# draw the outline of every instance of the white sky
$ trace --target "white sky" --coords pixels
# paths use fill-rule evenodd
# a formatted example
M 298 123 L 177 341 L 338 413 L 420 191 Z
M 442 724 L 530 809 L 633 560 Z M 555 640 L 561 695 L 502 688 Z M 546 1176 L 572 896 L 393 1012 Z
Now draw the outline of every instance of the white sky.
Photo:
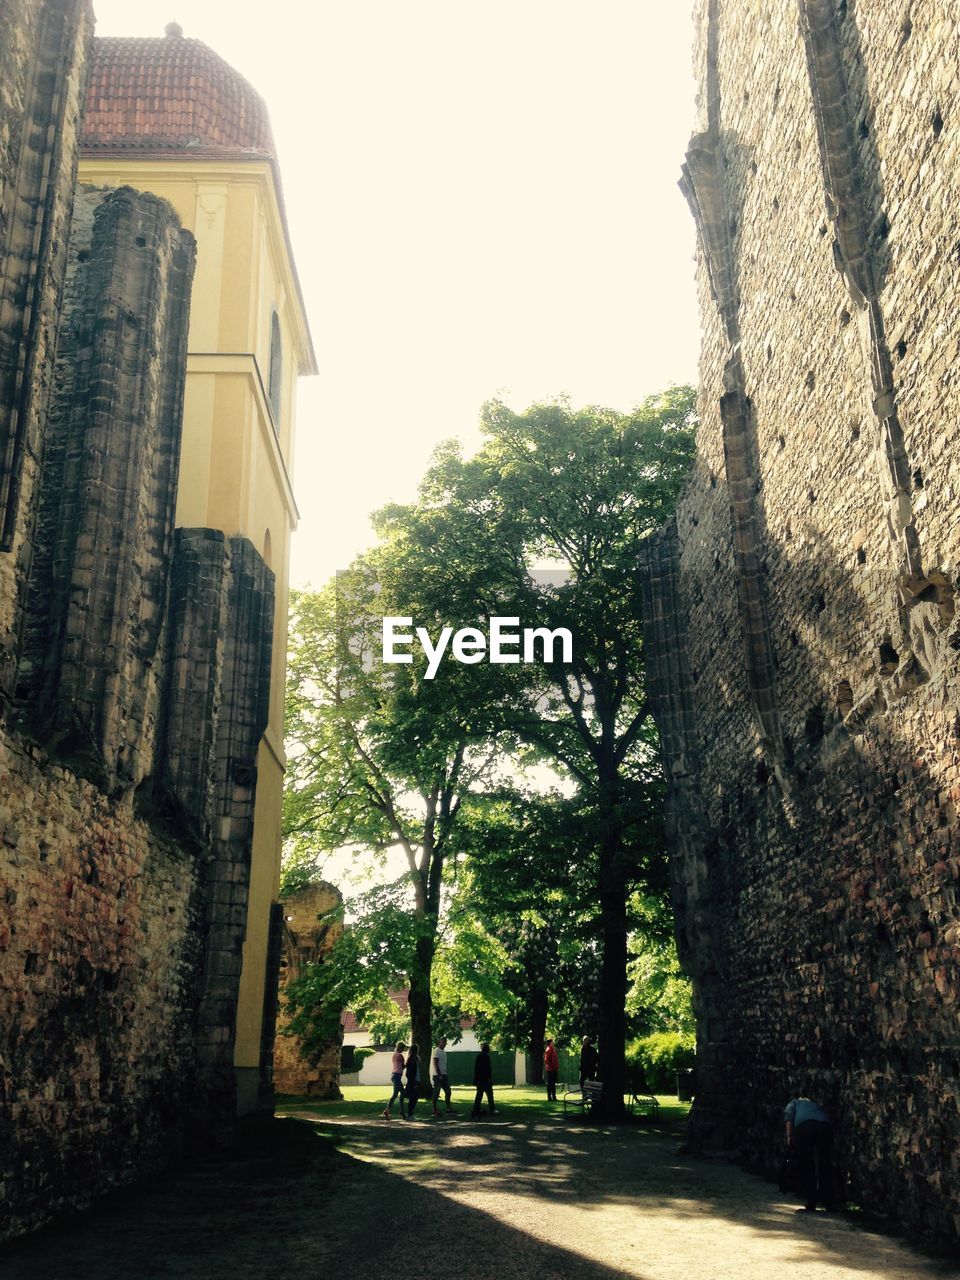
M 491 0 L 472 6 L 456 0 L 289 0 L 257 5 L 192 0 L 94 0 L 100 35 L 159 35 L 172 18 L 223 56 L 266 98 L 278 148 L 293 244 L 321 373 L 300 383 L 295 483 L 302 519 L 293 549 L 292 584 L 321 583 L 371 541 L 368 513 L 389 500 L 410 500 L 437 442 L 454 435 L 475 446 L 481 402 L 498 395 L 516 409 L 565 392 L 576 402 L 626 408 L 671 382 L 695 381 L 698 337 L 693 280 L 694 226 L 676 184 L 693 117 L 690 0 Z

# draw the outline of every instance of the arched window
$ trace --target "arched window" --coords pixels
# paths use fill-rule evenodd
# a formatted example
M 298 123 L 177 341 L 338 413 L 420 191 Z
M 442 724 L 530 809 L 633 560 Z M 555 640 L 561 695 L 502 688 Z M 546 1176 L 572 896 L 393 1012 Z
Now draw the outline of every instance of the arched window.
M 282 383 L 282 349 L 280 323 L 276 311 L 272 313 L 269 367 L 268 395 L 275 423 L 279 429 Z
M 263 560 L 268 568 L 272 568 L 272 540 L 269 528 L 266 528 L 263 541 Z

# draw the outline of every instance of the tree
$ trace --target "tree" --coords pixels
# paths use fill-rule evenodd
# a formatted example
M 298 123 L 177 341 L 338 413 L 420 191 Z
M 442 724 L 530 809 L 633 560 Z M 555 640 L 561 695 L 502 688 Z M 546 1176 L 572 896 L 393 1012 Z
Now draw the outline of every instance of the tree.
M 660 1032 L 693 1033 L 695 1029 L 691 984 L 681 970 L 673 927 L 673 916 L 669 902 L 663 896 L 636 894 L 631 897 L 631 915 L 634 921 L 629 946 L 627 1012 L 633 1035 Z
M 586 1031 L 597 1034 L 595 925 L 597 913 L 590 890 L 594 877 L 586 815 L 581 812 L 578 795 L 568 796 L 556 788 L 525 788 L 515 784 L 483 797 L 471 797 L 466 806 L 459 842 L 468 855 L 466 874 L 461 873 L 456 908 L 450 915 L 455 926 L 468 913 L 500 946 L 503 956 L 500 975 L 501 1000 L 478 1012 L 479 1033 L 504 1046 L 528 1051 L 535 1082 L 541 1082 L 544 1041 L 548 1026 L 555 1038 L 579 1039 Z
M 331 998 L 330 986 L 345 999 L 348 986 L 333 974 L 346 955 L 354 969 L 349 985 L 352 999 L 365 992 L 369 1004 L 394 974 L 406 978 L 414 1040 L 427 1055 L 431 1046 L 431 974 L 437 939 L 444 865 L 455 847 L 454 833 L 463 795 L 487 776 L 490 766 L 483 701 L 488 680 L 464 677 L 467 669 L 447 669 L 438 680 L 424 680 L 424 659 L 391 667 L 379 662 L 383 614 L 424 613 L 415 591 L 399 598 L 395 558 L 386 547 L 360 558 L 321 592 L 292 595 L 286 715 L 289 759 L 285 805 L 288 886 L 312 874 L 322 854 L 347 846 L 370 851 L 385 862 L 388 852 L 399 850 L 406 861 L 406 874 L 380 887 L 369 900 L 362 921 L 346 931 L 343 941 L 313 985 L 299 987 L 300 1000 Z
M 628 899 L 634 888 L 665 893 L 661 780 L 654 728 L 645 694 L 640 585 L 637 569 L 641 542 L 670 516 L 693 457 L 695 420 L 691 388 L 674 388 L 626 415 L 603 409 L 572 410 L 565 402 L 535 406 L 519 415 L 497 401 L 485 406 L 482 423 L 487 442 L 475 457 L 465 462 L 454 445 L 441 449 L 413 505 L 388 507 L 378 521 L 403 573 L 432 604 L 430 614 L 463 617 L 508 616 L 551 629 L 566 626 L 573 635 L 572 655 L 538 665 L 496 667 L 503 693 L 494 732 L 516 735 L 572 778 L 591 821 L 580 856 L 592 859 L 602 952 L 599 1045 L 605 1107 L 615 1117 L 623 1108 Z

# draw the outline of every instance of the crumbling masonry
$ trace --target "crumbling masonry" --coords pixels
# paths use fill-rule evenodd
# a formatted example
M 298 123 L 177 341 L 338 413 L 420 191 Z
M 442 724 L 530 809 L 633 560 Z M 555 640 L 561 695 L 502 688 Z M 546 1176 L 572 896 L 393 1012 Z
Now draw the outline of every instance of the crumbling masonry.
M 339 1085 L 343 1029 L 339 1021 L 329 1042 L 305 1055 L 302 1040 L 288 1032 L 289 1021 L 283 998 L 286 986 L 301 977 L 306 966 L 321 963 L 343 932 L 342 920 L 329 917 L 341 907 L 342 899 L 339 889 L 325 881 L 318 881 L 288 896 L 283 900 L 284 922 L 280 977 L 281 1005 L 273 1051 L 273 1078 L 278 1094 L 309 1095 L 321 1099 L 338 1099 L 342 1097 Z
M 0 1239 L 156 1166 L 181 1145 L 186 1126 L 208 1136 L 229 1127 L 234 1110 L 233 1033 L 247 892 L 257 747 L 265 723 L 273 606 L 273 577 L 249 542 L 206 529 L 174 529 L 193 242 L 163 200 L 131 190 L 74 192 L 79 121 L 92 20 L 88 4 L 70 0 L 2 0 L 0 58 L 0 913 Z
M 805 1076 L 837 1113 L 839 1155 L 849 1199 L 940 1239 L 960 1239 L 960 839 L 960 627 L 954 610 L 960 551 L 960 312 L 960 25 L 938 0 L 701 0 L 697 7 L 700 130 L 690 144 L 681 182 L 699 231 L 702 425 L 696 471 L 672 526 L 652 543 L 645 565 L 651 690 L 663 739 L 680 944 L 695 985 L 699 1027 L 698 1084 L 691 1139 L 700 1148 L 726 1149 L 768 1170 L 780 1149 L 782 1105 Z

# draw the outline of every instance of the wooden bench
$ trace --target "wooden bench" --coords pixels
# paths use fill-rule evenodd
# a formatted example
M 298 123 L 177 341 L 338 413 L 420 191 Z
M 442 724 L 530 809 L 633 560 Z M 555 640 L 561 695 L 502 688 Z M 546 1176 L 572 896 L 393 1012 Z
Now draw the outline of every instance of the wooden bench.
M 565 1112 L 569 1106 L 585 1112 L 599 1102 L 602 1096 L 603 1086 L 602 1081 L 586 1080 L 582 1088 L 567 1089 L 562 1096 L 563 1107 Z M 640 1084 L 628 1083 L 625 1098 L 626 1109 L 632 1114 L 656 1116 L 661 1108 L 657 1098 Z
M 564 1093 L 562 1099 L 564 1111 L 570 1106 L 585 1111 L 599 1101 L 602 1095 L 603 1087 L 602 1082 L 595 1080 L 586 1080 L 581 1088 L 568 1088 Z
M 626 1086 L 627 1104 L 628 1111 L 632 1114 L 657 1116 L 660 1108 L 660 1103 L 649 1088 L 642 1071 L 636 1068 L 628 1069 Z
M 632 1114 L 657 1116 L 660 1108 L 659 1100 L 653 1094 L 640 1090 L 630 1090 L 627 1096 L 627 1109 Z

